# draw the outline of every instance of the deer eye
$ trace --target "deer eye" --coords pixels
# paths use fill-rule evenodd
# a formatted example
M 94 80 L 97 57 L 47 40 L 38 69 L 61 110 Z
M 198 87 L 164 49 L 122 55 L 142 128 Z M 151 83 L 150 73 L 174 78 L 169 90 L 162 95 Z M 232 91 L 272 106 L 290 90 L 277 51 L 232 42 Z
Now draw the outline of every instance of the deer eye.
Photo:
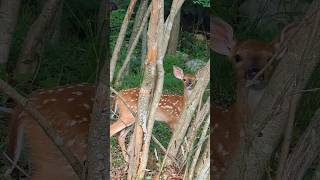
M 184 83 L 186 80 L 187 79 L 183 79 Z
M 235 55 L 235 62 L 238 63 L 242 61 L 242 59 L 240 55 Z

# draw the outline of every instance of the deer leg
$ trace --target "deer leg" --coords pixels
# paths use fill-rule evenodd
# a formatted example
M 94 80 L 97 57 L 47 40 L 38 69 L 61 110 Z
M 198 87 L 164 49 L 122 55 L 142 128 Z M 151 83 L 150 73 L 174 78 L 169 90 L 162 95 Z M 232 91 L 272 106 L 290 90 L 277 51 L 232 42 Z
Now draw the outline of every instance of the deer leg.
M 132 115 L 128 116 L 121 116 L 121 113 L 120 116 L 118 120 L 111 125 L 110 130 L 110 137 L 111 137 L 117 133 L 121 131 L 127 127 L 131 126 L 134 122 L 134 119 Z
M 131 131 L 131 128 L 127 128 L 127 129 L 122 130 L 119 135 L 118 137 L 118 141 L 121 151 L 126 162 L 128 162 L 128 155 L 126 147 L 126 142 L 125 144 L 127 134 Z

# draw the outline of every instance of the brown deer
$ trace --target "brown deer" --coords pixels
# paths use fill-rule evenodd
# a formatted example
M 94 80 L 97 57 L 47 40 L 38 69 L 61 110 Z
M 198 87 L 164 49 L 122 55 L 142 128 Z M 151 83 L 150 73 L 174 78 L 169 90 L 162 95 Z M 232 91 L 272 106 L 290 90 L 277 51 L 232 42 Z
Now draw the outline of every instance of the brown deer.
M 79 160 L 81 162 L 86 161 L 87 143 L 87 138 L 90 120 L 90 114 L 94 99 L 95 89 L 94 85 L 84 84 L 78 84 L 53 88 L 48 90 L 41 90 L 33 92 L 28 98 L 29 102 L 46 117 L 49 122 L 61 137 L 64 143 Z M 22 147 L 22 143 L 23 135 L 25 134 L 30 150 L 31 159 L 33 167 L 32 180 L 52 180 L 56 179 L 63 180 L 79 179 L 71 167 L 55 145 L 47 136 L 34 119 L 19 106 L 17 106 L 13 114 L 10 128 L 8 153 L 12 159 L 16 162 L 19 158 Z M 167 123 L 171 129 L 175 128 L 186 99 L 193 88 L 197 77 L 190 74 L 184 74 L 180 68 L 174 66 L 173 71 L 175 77 L 183 81 L 184 85 L 184 96 L 166 94 L 161 96 L 158 108 L 156 112 L 156 119 Z M 126 103 L 132 111 L 136 112 L 138 103 L 139 88 L 120 91 L 119 93 L 125 100 L 126 104 L 118 97 L 115 98 L 115 106 L 119 113 L 119 118 L 110 126 L 110 137 L 123 130 L 134 123 L 134 118 L 132 114 L 128 109 Z M 122 152 L 126 158 L 124 135 L 118 138 Z
M 227 109 L 222 108 L 217 105 L 211 105 L 211 111 L 213 119 L 213 133 L 211 137 L 212 154 L 211 169 L 213 172 L 213 178 L 217 180 L 222 179 L 223 174 L 230 163 L 239 145 L 240 139 L 243 135 L 243 130 L 244 124 L 251 116 L 259 102 L 264 92 L 266 86 L 272 74 L 274 68 L 271 64 L 254 82 L 251 82 L 261 69 L 262 70 L 275 53 L 278 51 L 280 46 L 284 41 L 288 34 L 296 27 L 292 24 L 283 29 L 280 37 L 276 37 L 273 41 L 269 43 L 256 40 L 252 40 L 238 41 L 235 37 L 231 26 L 220 18 L 214 16 L 211 20 L 211 33 L 213 36 L 210 41 L 210 47 L 217 53 L 227 56 L 228 61 L 231 63 L 235 71 L 236 85 L 236 101 Z M 254 83 L 250 87 L 246 87 L 248 82 Z

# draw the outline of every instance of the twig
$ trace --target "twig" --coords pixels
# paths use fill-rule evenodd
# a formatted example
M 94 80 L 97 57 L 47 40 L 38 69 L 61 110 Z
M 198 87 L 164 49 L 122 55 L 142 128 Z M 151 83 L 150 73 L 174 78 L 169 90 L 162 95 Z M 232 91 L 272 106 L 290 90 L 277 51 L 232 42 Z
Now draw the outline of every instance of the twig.
M 301 92 L 311 92 L 320 91 L 320 88 L 311 88 L 313 89 L 309 89 L 298 91 Z
M 22 173 L 26 176 L 29 177 L 31 176 L 23 170 L 18 164 L 17 166 L 17 163 L 12 160 L 4 151 L 3 154 L 3 155 L 11 164 L 12 165 L 16 168 Z M 11 168 L 6 171 L 5 176 L 7 176 L 12 173 L 13 168 Z
M 115 95 L 119 97 L 122 102 L 124 103 L 127 108 L 131 113 L 134 117 L 134 119 L 136 119 L 137 113 L 133 111 L 135 110 L 131 109 L 127 102 L 114 88 L 110 87 L 110 89 Z

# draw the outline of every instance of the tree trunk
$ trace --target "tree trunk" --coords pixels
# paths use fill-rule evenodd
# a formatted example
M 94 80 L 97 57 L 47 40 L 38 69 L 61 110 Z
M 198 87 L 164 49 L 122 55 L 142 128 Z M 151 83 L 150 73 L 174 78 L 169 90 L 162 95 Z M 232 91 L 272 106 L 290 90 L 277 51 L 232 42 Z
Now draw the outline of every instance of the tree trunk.
M 148 54 L 145 60 L 146 64 L 144 74 L 144 76 L 140 90 L 138 104 L 138 112 L 137 116 L 138 120 L 135 124 L 134 134 L 135 140 L 134 150 L 130 156 L 130 161 L 128 175 L 128 180 L 135 179 L 143 178 L 143 174 L 145 170 L 143 167 L 141 172 L 140 167 L 139 167 L 142 160 L 140 159 L 141 155 L 140 154 L 143 144 L 143 138 L 147 131 L 147 121 L 150 114 L 149 108 L 152 103 L 152 91 L 155 87 L 156 75 L 156 65 L 158 53 L 158 49 L 157 45 L 158 41 L 157 36 L 159 36 L 158 32 L 160 16 L 160 3 L 156 0 L 152 0 L 152 5 L 151 16 L 149 24 L 148 39 Z M 163 91 L 160 89 L 160 93 Z
M 307 19 L 300 24 L 300 31 L 291 40 L 288 44 L 288 51 L 284 57 L 280 62 L 261 100 L 252 116 L 253 118 L 246 124 L 244 132 L 245 132 L 244 136 L 241 141 L 238 151 L 231 165 L 228 169 L 226 173 L 225 179 L 254 180 L 258 180 L 263 178 L 267 164 L 280 141 L 282 136 L 288 115 L 289 107 L 290 96 L 297 91 L 301 91 L 305 86 L 312 73 L 319 61 L 320 51 L 319 53 L 320 43 L 319 18 L 314 17 L 320 14 L 315 12 L 315 9 L 319 8 L 319 0 L 315 0 L 313 5 L 308 12 Z M 294 89 L 294 77 L 296 72 L 293 70 L 301 68 L 302 76 L 302 80 L 298 89 Z
M 109 16 L 111 8 L 109 8 L 110 2 L 109 0 L 102 0 L 105 4 L 106 8 L 104 8 L 105 12 L 105 16 L 103 24 L 103 32 L 106 34 L 101 36 L 102 40 L 100 41 L 106 41 L 100 50 L 106 52 L 107 55 L 104 58 L 105 62 L 99 61 L 104 64 L 99 74 L 98 83 L 96 91 L 95 99 L 92 111 L 88 139 L 88 176 L 87 180 L 93 180 L 97 179 L 102 180 L 106 180 L 110 179 L 109 168 L 110 161 L 109 154 L 109 137 L 110 127 L 108 122 L 110 109 L 109 110 L 110 105 L 109 86 L 109 48 L 109 36 L 108 29 L 110 21 L 110 16 Z
M 59 3 L 61 4 L 59 6 L 56 14 L 53 21 L 52 26 L 50 29 L 52 29 L 50 34 L 49 36 L 49 40 L 51 44 L 55 44 L 59 41 L 61 34 L 61 22 L 63 14 L 63 3 Z
M 129 63 L 131 59 L 131 56 L 140 38 L 140 36 L 143 26 L 145 26 L 145 25 L 149 19 L 149 15 L 151 14 L 146 11 L 150 11 L 151 5 L 149 5 L 150 7 L 148 8 L 148 4 L 149 0 L 143 0 L 140 5 L 136 16 L 129 42 L 127 50 L 127 55 L 125 60 L 121 68 L 118 73 L 117 77 L 115 81 L 115 86 L 118 87 L 120 86 L 122 81 L 124 77 L 128 71 L 127 70 L 129 66 Z
M 141 54 L 141 70 L 145 69 L 144 68 L 144 60 L 146 56 L 147 50 L 147 26 L 145 26 L 143 31 L 142 38 Z
M 111 52 L 110 54 L 109 36 L 110 30 L 109 32 L 109 27 L 110 21 L 109 23 L 110 15 L 111 10 L 112 12 L 111 4 L 109 0 L 101 0 L 99 12 L 98 16 L 97 32 L 100 43 L 99 48 L 99 60 L 97 70 L 97 80 L 104 63 L 108 61 L 110 57 Z
M 3 0 L 1 1 L 0 14 L 0 65 L 4 65 L 6 64 L 8 60 L 11 43 L 13 34 L 14 31 L 17 23 L 19 12 L 21 0 Z
M 21 74 L 32 73 L 35 71 L 36 65 L 37 64 L 35 61 L 36 50 L 38 50 L 43 42 L 45 35 L 53 20 L 59 7 L 61 2 L 62 4 L 62 0 L 48 0 L 45 4 L 39 16 L 31 26 L 28 32 L 23 44 L 21 53 L 18 59 L 16 67 L 16 73 Z
M 176 53 L 179 41 L 180 24 L 180 21 L 181 11 L 178 11 L 178 12 L 174 20 L 171 34 L 169 41 L 167 52 L 167 54 L 171 55 L 175 55 Z
M 318 157 L 320 157 L 320 130 L 319 132 L 320 126 L 320 108 L 319 108 L 314 115 L 309 124 L 309 125 L 303 134 L 300 138 L 297 144 L 288 158 L 286 164 L 283 175 L 280 180 L 302 180 L 305 174 L 308 169 L 317 158 Z

